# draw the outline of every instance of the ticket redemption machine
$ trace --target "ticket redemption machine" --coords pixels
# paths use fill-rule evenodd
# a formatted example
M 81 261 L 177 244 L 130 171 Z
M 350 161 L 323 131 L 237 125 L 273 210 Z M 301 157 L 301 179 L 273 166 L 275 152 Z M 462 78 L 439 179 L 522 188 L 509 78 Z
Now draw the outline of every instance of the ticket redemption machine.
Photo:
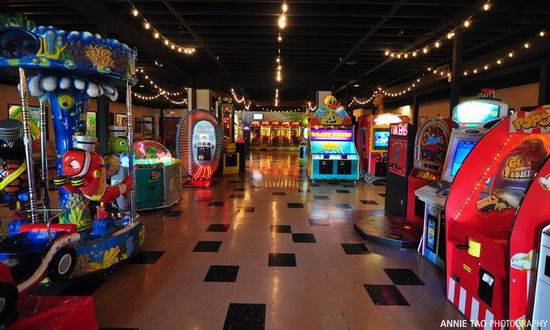
M 180 158 L 184 169 L 189 179 L 183 183 L 184 187 L 197 188 L 206 188 L 210 187 L 212 178 L 219 166 L 222 155 L 223 134 L 219 123 L 214 116 L 205 110 L 194 110 L 183 116 L 178 125 L 176 145 L 178 158 Z
M 378 181 L 385 180 L 387 173 L 388 160 L 387 155 L 390 134 L 389 123 L 377 124 L 375 119 L 379 116 L 367 115 L 358 117 L 357 144 L 361 161 L 361 169 L 364 174 L 364 178 L 366 182 L 371 183 Z
M 542 230 L 542 234 L 540 238 L 539 251 L 535 286 L 532 321 L 537 323 L 541 325 L 532 328 L 550 330 L 550 313 L 548 307 L 550 304 L 550 223 Z M 541 180 L 541 185 L 543 181 L 547 188 L 544 192 L 546 196 L 541 198 L 550 199 L 550 175 Z M 546 325 L 544 325 L 544 321 L 546 321 Z
M 437 118 L 428 120 L 419 128 L 415 139 L 414 166 L 408 178 L 407 199 L 407 219 L 422 225 L 424 220 L 425 203 L 415 196 L 415 191 L 424 186 L 440 179 L 445 162 L 445 158 L 450 139 L 452 123 L 451 118 Z
M 447 297 L 470 320 L 488 322 L 488 328 L 501 328 L 502 323 L 490 324 L 491 321 L 509 320 L 515 322 L 505 326 L 514 329 L 525 329 L 524 323 L 529 317 L 537 268 L 536 257 L 548 252 L 540 249 L 539 239 L 542 229 L 550 224 L 549 182 L 550 178 L 550 106 L 538 108 L 531 112 L 518 112 L 504 119 L 489 131 L 472 150 L 457 173 L 449 194 L 445 209 L 447 220 Z M 545 320 L 550 318 L 550 310 L 546 304 L 544 315 Z M 539 286 L 541 293 L 546 289 Z
M 359 177 L 359 159 L 354 142 L 354 132 L 351 119 L 344 109 L 332 95 L 325 98 L 324 104 L 315 111 L 310 119 L 308 167 L 308 173 L 311 180 L 346 180 L 357 181 Z
M 388 154 L 388 170 L 386 182 L 385 204 L 385 208 L 391 215 L 398 216 L 406 216 L 407 206 L 407 186 L 408 176 L 412 166 L 414 151 L 414 142 L 416 130 L 414 126 L 408 123 L 390 124 L 390 132 Z
M 456 174 L 467 156 L 480 138 L 493 126 L 509 114 L 508 105 L 495 99 L 476 99 L 457 104 L 452 113 L 453 127 L 441 179 L 416 190 L 415 194 L 419 200 L 425 203 L 423 231 L 421 251 L 426 258 L 439 267 L 444 269 L 446 257 L 445 214 L 444 209 L 450 187 Z
M 237 152 L 235 143 L 225 143 L 223 157 L 223 175 L 230 174 L 238 174 L 240 166 L 240 154 Z
M 178 201 L 181 197 L 181 163 L 179 159 L 173 158 L 169 150 L 159 143 L 154 141 L 143 140 L 135 143 L 133 147 L 134 151 L 134 165 L 136 192 L 136 206 L 137 210 L 143 210 L 169 207 Z

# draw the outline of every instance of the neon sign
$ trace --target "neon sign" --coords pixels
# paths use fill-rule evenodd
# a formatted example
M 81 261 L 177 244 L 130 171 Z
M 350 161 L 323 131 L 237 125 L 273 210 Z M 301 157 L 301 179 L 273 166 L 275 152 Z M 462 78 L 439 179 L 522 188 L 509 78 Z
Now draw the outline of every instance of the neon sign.
M 510 124 L 510 132 L 529 132 L 534 129 L 539 129 L 543 132 L 550 132 L 550 109 L 544 107 L 542 111 L 535 111 L 528 113 L 516 113 L 511 116 Z
M 353 141 L 353 130 L 334 129 L 336 130 L 328 129 L 311 129 L 310 136 L 312 141 Z
M 395 124 L 390 126 L 392 136 L 407 136 L 408 134 L 408 124 L 404 123 L 398 123 L 400 124 Z

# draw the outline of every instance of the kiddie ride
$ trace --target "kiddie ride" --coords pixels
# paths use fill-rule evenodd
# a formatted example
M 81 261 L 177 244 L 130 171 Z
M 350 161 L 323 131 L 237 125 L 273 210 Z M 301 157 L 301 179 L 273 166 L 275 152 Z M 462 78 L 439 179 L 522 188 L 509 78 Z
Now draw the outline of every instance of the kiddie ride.
M 324 100 L 324 105 L 320 106 L 312 115 L 310 119 L 309 143 L 308 150 L 309 154 L 308 159 L 308 175 L 312 181 L 319 180 L 346 180 L 357 181 L 359 177 L 359 160 L 354 142 L 354 132 L 351 119 L 343 107 L 338 102 L 334 96 L 329 95 Z
M 444 208 L 449 190 L 455 176 L 470 151 L 489 129 L 509 114 L 508 106 L 494 97 L 494 89 L 484 89 L 481 93 L 481 97 L 463 102 L 454 107 L 452 113 L 453 127 L 441 175 L 441 179 L 424 186 L 414 192 L 418 200 L 425 203 L 421 252 L 425 257 L 440 268 L 445 268 L 446 251 L 445 246 L 446 241 L 445 237 L 446 225 Z M 416 220 L 419 212 L 415 209 L 415 215 L 409 215 L 411 220 Z M 415 202 L 415 206 L 421 206 L 421 202 Z
M 447 298 L 469 319 L 473 321 L 475 327 L 523 329 L 549 327 L 530 323 L 535 309 L 535 320 L 548 320 L 550 316 L 548 286 L 543 284 L 548 277 L 548 246 L 541 246 L 541 236 L 545 235 L 543 231 L 550 223 L 550 205 L 547 201 L 550 196 L 550 105 L 528 112 L 518 112 L 504 119 L 490 130 L 471 151 L 456 174 L 454 183 L 451 187 L 445 209 L 447 220 Z M 547 263 L 537 263 L 537 256 L 541 256 Z M 539 281 L 535 278 L 538 269 Z M 533 300 L 537 305 L 533 309 Z M 533 290 L 535 282 L 538 286 Z
M 188 178 L 182 185 L 186 188 L 207 188 L 211 186 L 213 176 L 217 170 L 221 160 L 223 138 L 222 131 L 218 122 L 214 116 L 205 110 L 193 110 L 183 117 L 178 124 L 176 145 L 177 155 L 181 162 Z
M 67 32 L 51 27 L 35 27 L 21 15 L 14 18 L 0 18 L 0 24 L 8 27 L 0 31 L 0 68 L 19 69 L 26 166 L 29 179 L 29 211 L 16 216 L 9 224 L 9 237 L 0 243 L 0 261 L 8 267 L 0 271 L 3 291 L 0 301 L 4 310 L 15 305 L 13 301 L 14 293 L 25 293 L 47 276 L 52 280 L 62 280 L 72 277 L 109 269 L 135 255 L 144 241 L 144 225 L 136 219 L 134 208 L 134 192 L 130 177 L 116 186 L 108 186 L 105 161 L 102 156 L 93 151 L 94 139 L 80 135 L 85 131 L 85 124 L 80 115 L 85 113 L 90 97 L 105 95 L 114 101 L 117 97 L 116 85 L 126 85 L 128 126 L 128 141 L 133 142 L 131 98 L 131 86 L 135 81 L 135 66 L 136 52 L 118 41 L 87 32 Z M 55 210 L 49 209 L 46 202 L 42 210 L 37 207 L 36 186 L 34 182 L 31 138 L 28 103 L 28 92 L 40 99 L 41 109 L 45 109 L 44 102 L 49 101 L 55 130 L 57 183 L 60 187 L 59 214 L 49 217 Z M 111 202 L 126 192 L 130 195 L 129 211 L 116 209 Z M 44 316 L 33 318 L 32 322 L 49 322 L 48 326 L 56 326 L 51 313 L 45 310 L 35 309 L 35 314 Z M 95 326 L 95 320 L 80 324 L 81 320 L 71 325 L 86 328 Z M 57 301 L 68 306 L 81 304 L 82 300 L 66 300 Z M 67 326 L 62 323 L 72 318 L 68 313 L 64 320 L 57 320 L 59 326 Z M 36 74 L 27 81 L 25 69 Z M 133 157 L 130 150 L 130 168 L 133 168 Z M 45 116 L 41 117 L 41 126 L 45 128 Z M 42 153 L 43 165 L 46 159 L 44 147 Z

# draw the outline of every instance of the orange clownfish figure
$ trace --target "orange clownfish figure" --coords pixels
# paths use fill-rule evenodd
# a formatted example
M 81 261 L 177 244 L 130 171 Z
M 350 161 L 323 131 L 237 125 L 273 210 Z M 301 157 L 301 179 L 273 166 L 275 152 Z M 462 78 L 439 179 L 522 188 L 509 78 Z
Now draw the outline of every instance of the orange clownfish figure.
M 76 149 L 71 149 L 64 153 L 62 163 L 64 178 L 56 180 L 58 184 L 62 184 L 69 192 L 76 192 L 80 191 L 89 200 L 106 203 L 110 203 L 130 191 L 132 183 L 131 175 L 122 182 L 113 186 L 107 184 L 107 172 L 105 163 L 102 157 L 96 152 Z

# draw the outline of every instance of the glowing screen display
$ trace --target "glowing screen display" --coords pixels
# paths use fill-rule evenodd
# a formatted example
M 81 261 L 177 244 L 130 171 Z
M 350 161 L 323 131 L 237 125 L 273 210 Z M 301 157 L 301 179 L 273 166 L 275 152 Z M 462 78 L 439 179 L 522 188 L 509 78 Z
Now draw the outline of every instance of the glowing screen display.
M 387 149 L 389 143 L 390 131 L 386 129 L 382 130 L 377 129 L 373 130 L 373 148 L 378 150 L 379 149 Z
M 453 112 L 453 120 L 459 123 L 482 123 L 499 118 L 500 108 L 498 104 L 480 101 L 468 101 L 458 105 Z
M 465 159 L 477 142 L 473 141 L 459 141 L 457 145 L 453 161 L 451 175 L 454 177 L 463 163 Z

